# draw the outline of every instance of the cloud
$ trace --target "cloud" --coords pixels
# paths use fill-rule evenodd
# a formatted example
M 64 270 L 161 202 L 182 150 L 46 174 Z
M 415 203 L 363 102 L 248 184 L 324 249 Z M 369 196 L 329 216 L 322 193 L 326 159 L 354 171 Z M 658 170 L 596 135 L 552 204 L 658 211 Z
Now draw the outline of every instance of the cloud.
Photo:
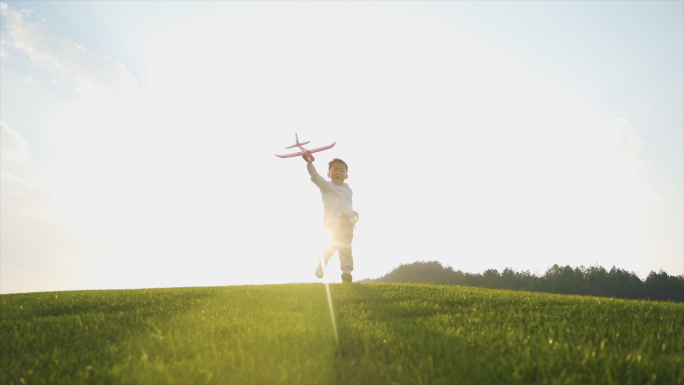
M 124 87 L 136 86 L 137 82 L 124 65 L 113 60 L 109 57 L 100 57 L 88 50 L 80 44 L 55 36 L 47 27 L 46 21 L 41 19 L 37 20 L 33 13 L 29 10 L 16 11 L 4 3 L 0 3 L 0 9 L 5 20 L 3 35 L 7 39 L 3 41 L 3 56 L 8 54 L 4 50 L 9 47 L 26 55 L 34 65 L 49 71 L 61 82 L 75 87 L 77 91 L 84 86 L 87 88 L 93 85 L 117 93 Z
M 611 129 L 615 130 L 618 139 L 616 145 L 618 152 L 622 155 L 624 160 L 633 167 L 638 170 L 644 166 L 644 161 L 640 158 L 637 155 L 641 149 L 643 141 L 637 134 L 635 129 L 631 124 L 629 120 L 625 118 L 615 119 L 611 125 Z
M 29 145 L 27 139 L 23 137 L 14 129 L 0 119 L 0 154 L 1 154 L 17 161 L 25 161 L 29 156 Z
M 639 155 L 643 145 L 643 141 L 637 133 L 636 129 L 628 119 L 624 118 L 620 118 L 614 120 L 608 127 L 615 135 L 614 147 L 616 151 L 619 162 L 623 167 L 624 172 L 631 176 L 632 185 L 639 199 L 643 203 L 647 203 L 656 201 L 660 201 L 664 198 L 653 187 L 654 181 L 649 180 L 655 168 L 652 162 L 642 158 Z
M 12 174 L 3 170 L 0 174 L 0 181 L 2 181 L 2 202 L 5 207 L 3 211 L 9 213 L 22 213 L 30 211 L 37 211 L 49 208 L 52 204 L 52 200 L 48 191 L 39 185 L 28 183 L 16 177 Z
M 5 40 L 4 39 L 0 39 L 0 58 L 10 59 L 10 56 L 5 49 L 6 44 L 7 44 Z
M 33 76 L 33 74 L 29 74 L 26 78 L 26 82 L 30 85 L 34 86 L 38 84 L 38 82 Z
M 93 257 L 99 255 L 99 249 L 91 242 L 80 237 L 77 229 L 50 214 L 54 202 L 52 196 L 47 190 L 39 185 L 30 183 L 18 178 L 9 172 L 3 171 L 0 175 L 0 249 L 2 267 L 0 271 L 0 293 L 23 291 L 72 289 L 83 287 L 81 282 L 76 281 L 72 269 L 69 265 L 70 258 L 81 256 Z M 26 283 L 37 277 L 42 277 L 46 279 L 31 286 Z

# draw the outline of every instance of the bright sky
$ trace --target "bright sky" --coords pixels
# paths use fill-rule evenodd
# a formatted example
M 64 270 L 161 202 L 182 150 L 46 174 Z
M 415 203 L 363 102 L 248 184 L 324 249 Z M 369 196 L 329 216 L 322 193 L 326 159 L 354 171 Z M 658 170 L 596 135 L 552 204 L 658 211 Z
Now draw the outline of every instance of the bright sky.
M 316 167 L 325 176 L 328 160 L 338 156 L 348 163 L 355 210 L 361 213 L 354 240 L 355 280 L 380 277 L 404 262 L 437 260 L 458 270 L 479 273 L 490 268 L 544 273 L 551 265 L 620 267 L 645 278 L 651 270 L 684 275 L 684 1 L 580 2 L 219 2 L 9 1 L 1 4 L 0 109 L 1 130 L 0 293 L 66 290 L 315 282 L 316 259 L 323 247 L 321 198 L 300 158 L 275 158 L 294 142 L 294 132 L 315 147 L 337 142 L 335 148 L 317 154 Z M 339 261 L 334 257 L 327 280 L 339 282 Z

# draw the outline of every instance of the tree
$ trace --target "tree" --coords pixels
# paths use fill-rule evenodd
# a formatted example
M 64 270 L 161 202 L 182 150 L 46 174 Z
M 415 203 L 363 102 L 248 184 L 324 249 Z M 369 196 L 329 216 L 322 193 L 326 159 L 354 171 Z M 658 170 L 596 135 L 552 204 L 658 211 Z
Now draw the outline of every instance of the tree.
M 608 274 L 608 295 L 620 298 L 628 298 L 637 299 L 644 298 L 644 282 L 633 273 L 619 268 L 613 267 Z
M 655 300 L 665 300 L 684 301 L 684 276 L 674 277 L 675 276 L 670 276 L 662 270 L 657 274 L 653 271 L 651 271 L 645 282 L 646 296 L 647 298 Z
M 585 291 L 584 286 L 584 275 L 580 268 L 573 269 L 569 266 L 561 267 L 555 264 L 545 273 L 544 277 L 546 280 L 551 292 L 565 294 L 584 294 Z
M 501 274 L 495 269 L 489 269 L 481 274 L 465 273 L 459 270 L 455 271 L 450 267 L 444 267 L 439 261 L 415 262 L 411 264 L 402 264 L 383 277 L 370 281 L 404 283 L 426 283 L 444 285 L 459 285 L 500 289 L 548 292 L 563 294 L 575 294 L 637 299 L 668 300 L 684 302 L 684 276 L 670 276 L 662 270 L 658 273 L 652 271 L 644 282 L 633 273 L 614 267 L 609 271 L 600 266 L 592 266 L 588 268 L 581 266 L 573 269 L 569 266 L 562 267 L 555 264 L 541 277 L 533 276 L 529 271 L 517 272 L 507 266 Z

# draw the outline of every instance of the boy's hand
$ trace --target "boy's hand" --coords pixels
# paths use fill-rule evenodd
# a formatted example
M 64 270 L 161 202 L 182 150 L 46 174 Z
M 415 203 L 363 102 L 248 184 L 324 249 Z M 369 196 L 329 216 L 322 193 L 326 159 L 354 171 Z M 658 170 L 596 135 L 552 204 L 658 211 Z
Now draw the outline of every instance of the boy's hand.
M 311 160 L 306 156 L 308 155 L 302 155 L 302 157 L 307 163 L 311 163 Z

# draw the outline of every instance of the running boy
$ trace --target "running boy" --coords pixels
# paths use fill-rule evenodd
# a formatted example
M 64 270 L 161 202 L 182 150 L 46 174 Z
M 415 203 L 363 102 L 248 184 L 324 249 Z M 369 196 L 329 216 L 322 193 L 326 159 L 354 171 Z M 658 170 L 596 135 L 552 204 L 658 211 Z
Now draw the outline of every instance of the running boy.
M 344 161 L 336 158 L 329 162 L 329 171 L 328 176 L 330 181 L 326 180 L 318 174 L 312 162 L 304 154 L 303 159 L 307 162 L 307 169 L 311 177 L 312 182 L 320 189 L 324 206 L 324 225 L 330 233 L 332 242 L 324 252 L 324 262 L 326 266 L 329 260 L 337 249 L 339 256 L 343 282 L 351 282 L 353 266 L 352 249 L 351 245 L 353 237 L 354 225 L 358 220 L 359 214 L 352 209 L 352 189 L 344 182 L 348 177 L 348 167 Z M 323 278 L 323 268 L 320 261 L 315 273 L 318 278 Z

